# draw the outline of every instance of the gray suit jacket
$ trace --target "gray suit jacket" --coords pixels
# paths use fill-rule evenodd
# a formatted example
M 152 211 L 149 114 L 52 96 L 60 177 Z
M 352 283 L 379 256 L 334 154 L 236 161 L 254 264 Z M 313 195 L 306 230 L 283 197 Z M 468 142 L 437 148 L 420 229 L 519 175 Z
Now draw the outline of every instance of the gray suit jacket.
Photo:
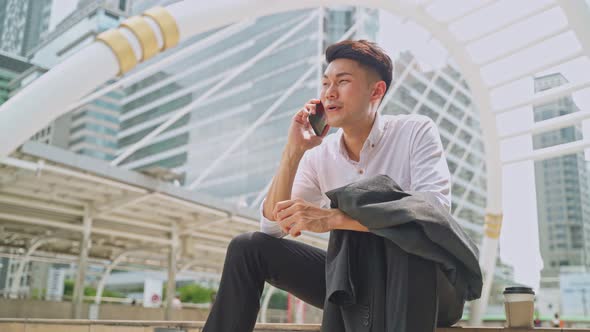
M 479 299 L 482 286 L 482 276 L 478 261 L 477 247 L 442 205 L 429 193 L 405 192 L 387 175 L 380 175 L 353 183 L 326 193 L 331 201 L 331 207 L 339 209 L 368 228 L 371 232 L 331 231 L 326 264 L 326 283 L 327 289 L 322 326 L 322 331 L 396 331 L 403 332 L 434 331 L 436 325 L 449 326 L 460 320 L 465 300 Z

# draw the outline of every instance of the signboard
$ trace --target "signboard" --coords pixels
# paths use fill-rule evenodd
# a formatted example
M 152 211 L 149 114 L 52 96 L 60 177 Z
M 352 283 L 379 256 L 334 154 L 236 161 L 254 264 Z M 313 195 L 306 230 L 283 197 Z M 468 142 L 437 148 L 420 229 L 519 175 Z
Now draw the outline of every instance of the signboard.
M 51 301 L 62 301 L 64 293 L 65 269 L 61 268 L 49 268 L 48 275 L 46 287 L 47 291 L 45 296 L 46 300 Z
M 162 297 L 163 281 L 161 280 L 150 279 L 146 279 L 144 283 L 143 306 L 146 307 L 160 307 L 162 303 Z
M 590 316 L 590 273 L 571 273 L 566 274 L 561 274 L 560 277 L 561 305 L 561 312 L 562 316 L 582 316 L 586 317 Z

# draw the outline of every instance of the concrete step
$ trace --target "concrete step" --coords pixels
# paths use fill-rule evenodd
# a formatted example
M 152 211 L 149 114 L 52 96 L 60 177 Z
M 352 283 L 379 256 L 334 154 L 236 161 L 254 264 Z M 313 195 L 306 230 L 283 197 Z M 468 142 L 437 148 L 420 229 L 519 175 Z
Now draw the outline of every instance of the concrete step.
M 30 331 L 41 332 L 201 332 L 204 322 L 182 321 L 110 321 L 96 320 L 30 319 L 10 319 L 4 318 L 0 320 L 0 332 L 26 332 Z M 438 328 L 437 332 L 544 332 L 552 331 L 575 332 L 590 331 L 590 329 L 562 329 L 558 328 L 514 329 L 495 327 L 454 327 L 450 328 Z M 313 324 L 257 324 L 255 331 L 274 332 L 319 331 L 319 325 Z

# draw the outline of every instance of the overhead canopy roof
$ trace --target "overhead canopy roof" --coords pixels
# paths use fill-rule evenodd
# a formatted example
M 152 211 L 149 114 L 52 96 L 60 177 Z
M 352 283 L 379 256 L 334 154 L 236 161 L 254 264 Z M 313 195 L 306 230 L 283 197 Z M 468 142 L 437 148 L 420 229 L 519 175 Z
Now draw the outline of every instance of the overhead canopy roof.
M 167 254 L 172 243 L 172 228 L 176 225 L 179 236 L 181 252 L 178 262 L 178 268 L 214 272 L 220 272 L 227 245 L 235 235 L 258 229 L 258 211 L 236 207 L 230 204 L 156 179 L 139 173 L 111 166 L 106 163 L 54 147 L 29 141 L 9 157 L 0 160 L 0 246 L 5 256 L 10 254 L 10 248 L 29 248 L 31 243 L 42 239 L 43 243 L 33 256 L 47 261 L 62 262 L 75 262 L 79 253 L 81 235 L 84 229 L 83 220 L 85 216 L 92 218 L 90 260 L 96 263 L 104 263 L 127 251 L 120 265 L 160 268 L 167 267 Z M 326 247 L 326 239 L 305 234 L 301 240 L 317 246 Z

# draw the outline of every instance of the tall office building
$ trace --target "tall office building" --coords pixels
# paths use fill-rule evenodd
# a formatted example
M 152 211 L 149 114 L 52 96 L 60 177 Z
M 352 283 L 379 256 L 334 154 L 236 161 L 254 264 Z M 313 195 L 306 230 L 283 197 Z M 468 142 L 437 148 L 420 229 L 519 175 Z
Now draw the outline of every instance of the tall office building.
M 38 44 L 41 38 L 48 32 L 52 0 L 4 0 L 0 2 L 0 50 L 9 53 L 24 56 L 28 50 Z
M 119 119 L 121 107 L 120 101 L 123 97 L 122 91 L 115 90 L 62 116 L 34 137 L 40 140 L 69 149 L 80 154 L 106 160 L 113 159 L 117 150 L 117 134 L 119 130 Z M 34 63 L 49 69 L 73 53 L 93 42 L 97 34 L 117 26 L 127 15 L 129 8 L 126 1 L 101 0 L 103 1 L 80 1 L 77 8 L 61 22 L 56 27 L 41 43 L 29 51 L 28 55 Z M 44 138 L 49 136 L 53 138 L 48 140 Z
M 535 162 L 535 171 L 540 243 L 541 253 L 544 265 L 541 282 L 542 286 L 549 287 L 556 287 L 561 266 L 584 266 L 590 269 L 590 198 L 589 194 L 587 162 L 583 152 L 568 155 Z M 581 125 L 575 125 L 533 136 L 533 143 L 534 149 L 539 149 L 583 139 Z M 534 118 L 536 122 L 580 111 L 571 96 L 567 96 L 534 108 Z M 563 75 L 557 73 L 535 78 L 535 93 L 558 87 L 568 82 Z

